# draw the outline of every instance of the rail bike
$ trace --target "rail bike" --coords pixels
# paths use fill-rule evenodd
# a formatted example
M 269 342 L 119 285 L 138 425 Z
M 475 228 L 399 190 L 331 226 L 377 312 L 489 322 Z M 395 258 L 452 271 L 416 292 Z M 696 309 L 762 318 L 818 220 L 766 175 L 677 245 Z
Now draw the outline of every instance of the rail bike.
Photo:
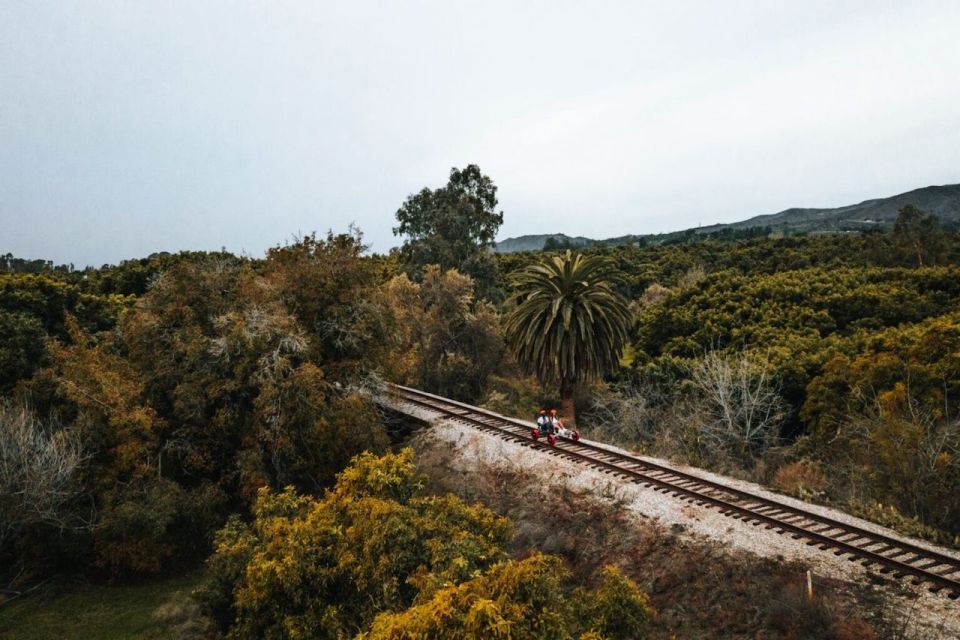
M 538 441 L 543 437 L 550 446 L 554 446 L 559 438 L 576 442 L 580 440 L 580 435 L 579 431 L 567 429 L 562 424 L 555 426 L 548 426 L 542 429 L 539 427 L 532 427 L 531 434 L 533 440 Z

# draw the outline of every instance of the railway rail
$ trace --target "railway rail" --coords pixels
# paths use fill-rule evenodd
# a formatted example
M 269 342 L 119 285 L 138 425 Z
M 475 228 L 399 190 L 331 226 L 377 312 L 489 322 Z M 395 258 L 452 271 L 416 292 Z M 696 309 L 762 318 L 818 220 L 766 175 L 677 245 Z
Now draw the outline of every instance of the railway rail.
M 960 599 L 960 559 L 778 501 L 680 471 L 586 441 L 558 440 L 554 446 L 531 438 L 531 424 L 408 387 L 388 384 L 385 394 L 395 403 L 405 403 L 538 450 L 583 464 L 589 467 L 651 488 L 690 502 L 716 509 L 725 515 L 790 536 L 814 546 L 898 579 L 907 579 L 954 600 Z M 391 405 L 380 398 L 380 404 Z

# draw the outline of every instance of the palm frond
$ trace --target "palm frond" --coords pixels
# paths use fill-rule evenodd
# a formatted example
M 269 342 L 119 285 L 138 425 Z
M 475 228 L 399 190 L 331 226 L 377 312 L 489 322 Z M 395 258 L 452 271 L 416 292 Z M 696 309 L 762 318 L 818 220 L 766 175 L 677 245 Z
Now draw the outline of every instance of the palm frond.
M 573 255 L 568 251 L 520 271 L 513 279 L 514 292 L 512 298 L 516 305 L 506 322 L 507 339 L 522 367 L 543 381 L 575 381 L 599 377 L 616 369 L 626 340 L 630 317 L 626 299 L 615 290 L 616 278 L 612 263 L 606 257 Z

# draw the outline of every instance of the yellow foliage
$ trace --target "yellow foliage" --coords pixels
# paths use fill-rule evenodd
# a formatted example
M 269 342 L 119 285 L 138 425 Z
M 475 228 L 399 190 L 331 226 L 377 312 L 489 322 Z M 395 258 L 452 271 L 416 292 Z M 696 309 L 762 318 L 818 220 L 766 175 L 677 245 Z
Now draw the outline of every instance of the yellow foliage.
M 339 477 L 338 484 L 321 499 L 299 496 L 290 488 L 276 495 L 265 488 L 259 492 L 252 525 L 238 532 L 239 523 L 233 520 L 221 534 L 210 566 L 220 586 L 208 589 L 205 598 L 210 609 L 222 609 L 227 600 L 235 613 L 220 622 L 236 638 L 261 638 L 291 633 L 331 638 L 356 629 L 380 610 L 402 608 L 444 584 L 461 582 L 504 557 L 503 546 L 509 534 L 509 524 L 482 507 L 466 505 L 454 497 L 419 496 L 421 483 L 415 471 L 410 450 L 380 458 L 363 453 Z
M 611 565 L 604 569 L 600 586 L 594 591 L 579 589 L 571 592 L 565 585 L 569 575 L 557 557 L 535 554 L 523 560 L 502 562 L 490 568 L 482 574 L 465 582 L 440 589 L 429 599 L 401 612 L 383 613 L 376 618 L 367 633 L 359 635 L 357 640 L 407 640 L 413 638 L 447 638 L 454 639 L 509 638 L 515 640 L 586 638 L 612 640 L 643 640 L 653 611 L 646 595 L 632 582 Z
M 496 565 L 482 575 L 461 584 L 441 589 L 428 601 L 398 613 L 384 613 L 377 617 L 368 633 L 359 635 L 357 640 L 406 640 L 412 638 L 435 638 L 466 639 L 470 638 L 555 639 L 570 638 L 571 607 L 560 599 L 566 572 L 558 558 L 537 554 L 521 561 L 509 561 Z
M 535 554 L 521 561 L 506 560 L 504 546 L 510 535 L 509 522 L 479 505 L 468 505 L 452 495 L 423 497 L 410 450 L 377 458 L 369 454 L 359 455 L 339 477 L 337 485 L 320 499 L 302 496 L 289 488 L 277 494 L 261 488 L 249 526 L 233 517 L 217 536 L 215 553 L 209 560 L 210 582 L 198 595 L 206 610 L 230 638 L 358 638 L 363 640 L 430 638 L 563 640 L 570 639 L 641 640 L 652 612 L 645 594 L 615 568 L 607 566 L 596 591 L 570 589 L 568 572 L 560 558 Z
M 156 462 L 154 456 L 163 423 L 154 410 L 142 403 L 143 384 L 138 374 L 126 360 L 111 353 L 105 344 L 92 344 L 92 340 L 72 317 L 67 317 L 67 324 L 72 342 L 68 347 L 57 342 L 51 343 L 50 348 L 55 363 L 54 371 L 60 392 L 76 405 L 79 414 L 75 425 L 85 442 L 91 443 L 94 450 L 105 448 L 111 453 L 111 463 L 96 470 L 101 476 L 98 482 L 101 488 L 109 488 L 116 482 L 151 473 Z

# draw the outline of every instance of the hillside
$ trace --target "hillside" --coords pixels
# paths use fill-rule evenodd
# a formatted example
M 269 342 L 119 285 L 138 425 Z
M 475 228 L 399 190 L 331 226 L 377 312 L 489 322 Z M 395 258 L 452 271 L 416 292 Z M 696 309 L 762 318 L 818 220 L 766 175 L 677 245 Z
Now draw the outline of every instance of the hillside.
M 540 250 L 548 240 L 552 239 L 561 243 L 567 246 L 577 246 L 575 247 L 588 246 L 594 243 L 594 240 L 584 237 L 571 237 L 561 233 L 556 234 L 542 234 L 526 235 L 513 238 L 509 238 L 495 244 L 495 250 L 500 253 L 509 253 L 525 251 Z
M 938 216 L 942 222 L 960 223 L 960 184 L 924 187 L 891 197 L 867 200 L 857 204 L 834 208 L 792 208 L 774 214 L 757 216 L 744 221 L 719 227 L 745 228 L 770 225 L 773 229 L 807 232 L 826 232 L 868 227 L 879 224 L 887 224 L 896 219 L 899 208 L 911 204 L 926 212 Z
M 658 244 L 694 235 L 706 235 L 742 232 L 754 229 L 768 233 L 832 233 L 844 231 L 865 230 L 889 225 L 903 206 L 911 204 L 928 213 L 935 214 L 943 223 L 960 226 L 960 184 L 939 186 L 929 186 L 885 198 L 871 199 L 855 204 L 832 208 L 790 208 L 777 213 L 758 215 L 739 222 L 706 226 L 662 234 L 630 234 L 602 240 L 604 244 L 615 245 L 638 243 Z M 538 234 L 506 239 L 495 244 L 495 250 L 500 253 L 507 253 L 541 249 L 546 241 L 551 238 L 560 244 L 577 247 L 590 245 L 598 241 L 583 237 L 570 237 L 563 234 Z

